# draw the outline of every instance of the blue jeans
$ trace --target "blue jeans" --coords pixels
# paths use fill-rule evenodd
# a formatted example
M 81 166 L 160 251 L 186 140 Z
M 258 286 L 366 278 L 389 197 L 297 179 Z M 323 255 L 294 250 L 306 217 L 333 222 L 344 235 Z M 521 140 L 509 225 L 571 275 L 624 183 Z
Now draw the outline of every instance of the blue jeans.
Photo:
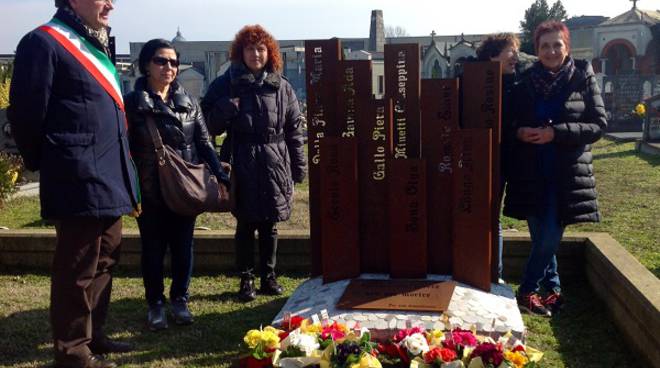
M 560 292 L 560 280 L 557 271 L 557 263 L 556 254 L 565 228 L 560 222 L 558 215 L 556 200 L 552 200 L 547 203 L 539 214 L 527 218 L 532 244 L 532 249 L 524 271 L 523 279 L 518 293 L 522 295 L 537 291 L 541 287 L 547 291 L 551 291 Z
M 193 238 L 196 216 L 180 216 L 163 207 L 159 208 L 145 206 L 142 215 L 136 219 L 140 230 L 142 249 L 141 265 L 147 303 L 151 306 L 166 301 L 164 294 L 164 259 L 167 249 L 170 248 L 172 282 L 170 290 L 170 300 L 182 299 L 187 301 L 189 295 L 188 290 L 192 274 L 193 264 Z

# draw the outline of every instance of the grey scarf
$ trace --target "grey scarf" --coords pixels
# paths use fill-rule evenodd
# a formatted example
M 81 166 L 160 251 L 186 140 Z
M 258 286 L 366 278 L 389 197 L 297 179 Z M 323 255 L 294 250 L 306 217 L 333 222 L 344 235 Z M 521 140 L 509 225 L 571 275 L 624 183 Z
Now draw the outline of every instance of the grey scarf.
M 106 27 L 96 30 L 87 25 L 69 6 L 64 6 L 60 9 L 67 13 L 77 22 L 82 25 L 87 32 L 89 36 L 94 38 L 100 42 L 103 47 L 107 50 L 109 46 L 109 29 Z

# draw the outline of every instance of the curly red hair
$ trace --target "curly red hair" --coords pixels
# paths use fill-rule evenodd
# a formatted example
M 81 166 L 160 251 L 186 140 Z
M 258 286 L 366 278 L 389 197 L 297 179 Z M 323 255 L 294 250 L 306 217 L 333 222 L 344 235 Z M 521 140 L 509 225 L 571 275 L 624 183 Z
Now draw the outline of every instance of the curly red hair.
M 268 72 L 281 72 L 283 65 L 278 43 L 273 36 L 260 25 L 256 24 L 257 25 L 246 25 L 237 33 L 232 43 L 230 55 L 230 59 L 234 62 L 243 62 L 243 50 L 247 45 L 254 44 L 263 44 L 267 47 L 268 53 L 268 60 L 265 67 Z

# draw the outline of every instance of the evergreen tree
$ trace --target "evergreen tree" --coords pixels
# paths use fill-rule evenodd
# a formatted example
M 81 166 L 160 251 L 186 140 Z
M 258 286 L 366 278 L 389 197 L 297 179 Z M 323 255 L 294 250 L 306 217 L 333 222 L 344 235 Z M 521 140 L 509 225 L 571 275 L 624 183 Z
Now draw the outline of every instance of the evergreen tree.
M 547 0 L 535 0 L 533 4 L 526 10 L 524 18 L 520 23 L 522 34 L 521 45 L 520 50 L 529 54 L 535 54 L 533 37 L 536 27 L 541 23 L 547 20 L 556 20 L 563 21 L 567 19 L 568 15 L 563 5 L 560 0 L 558 0 L 550 7 L 548 4 Z

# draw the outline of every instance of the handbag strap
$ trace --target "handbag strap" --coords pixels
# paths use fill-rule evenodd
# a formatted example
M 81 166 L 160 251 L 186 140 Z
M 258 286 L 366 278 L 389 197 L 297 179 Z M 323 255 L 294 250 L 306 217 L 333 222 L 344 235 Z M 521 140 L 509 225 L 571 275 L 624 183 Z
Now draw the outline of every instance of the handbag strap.
M 155 152 L 158 159 L 159 166 L 165 165 L 166 161 L 166 155 L 163 142 L 159 132 L 156 126 L 155 120 L 152 114 L 147 113 L 145 116 L 146 120 L 146 124 L 151 137 L 155 148 Z

